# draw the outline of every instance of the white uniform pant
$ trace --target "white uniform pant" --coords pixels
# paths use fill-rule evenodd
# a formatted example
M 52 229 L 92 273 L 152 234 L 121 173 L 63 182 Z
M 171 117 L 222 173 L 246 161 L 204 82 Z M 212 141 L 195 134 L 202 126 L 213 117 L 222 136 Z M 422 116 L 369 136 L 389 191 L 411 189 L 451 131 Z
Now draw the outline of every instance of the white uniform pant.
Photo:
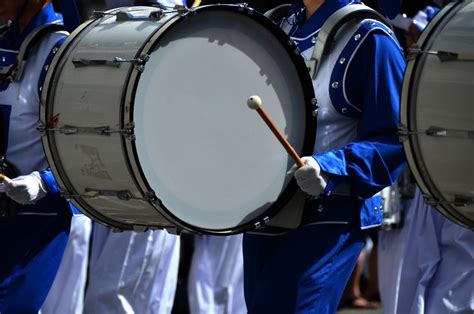
M 188 282 L 189 305 L 191 314 L 226 314 L 224 313 L 234 314 L 247 313 L 244 296 L 243 285 L 243 266 L 242 243 L 242 234 L 230 236 L 196 236 L 195 247 Z
M 94 228 L 90 261 L 89 280 L 85 302 L 85 313 L 112 314 L 129 313 L 146 314 L 151 313 L 155 314 L 170 313 L 173 306 L 176 289 L 179 260 L 180 240 L 178 236 L 169 234 L 165 231 L 150 231 L 143 233 L 138 233 L 129 231 L 118 233 L 112 233 L 111 230 L 99 224 L 95 224 Z
M 89 253 L 89 246 L 92 227 L 92 221 L 84 215 L 72 216 L 69 238 L 58 272 L 46 299 L 41 309 L 41 314 L 54 314 L 58 313 L 67 314 L 83 314 L 83 309 L 84 291 L 86 282 Z
M 421 193 L 418 189 L 415 198 L 406 206 L 404 228 L 379 232 L 378 258 L 379 284 L 384 313 L 421 313 L 439 314 L 456 313 L 474 313 L 474 232 L 459 226 L 443 216 L 435 209 L 425 204 Z

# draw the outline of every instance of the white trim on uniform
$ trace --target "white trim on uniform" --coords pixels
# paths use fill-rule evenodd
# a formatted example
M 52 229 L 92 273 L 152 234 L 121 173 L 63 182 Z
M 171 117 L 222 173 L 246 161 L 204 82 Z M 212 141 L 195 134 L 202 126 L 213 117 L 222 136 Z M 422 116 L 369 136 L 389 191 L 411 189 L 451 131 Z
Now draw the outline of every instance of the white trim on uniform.
M 398 47 L 399 45 L 393 38 L 390 33 L 387 32 L 384 28 L 378 27 L 374 27 L 367 32 L 359 43 L 356 48 L 353 52 L 350 58 L 344 71 L 343 80 L 343 93 L 345 100 L 349 105 L 355 109 L 360 112 L 362 112 L 362 110 L 357 107 L 350 102 L 347 96 L 346 91 L 346 83 L 345 85 L 347 73 L 351 63 L 354 57 L 362 44 L 367 38 L 370 33 L 376 30 L 380 30 L 387 34 L 396 44 Z M 368 20 L 364 20 L 361 24 L 365 23 Z

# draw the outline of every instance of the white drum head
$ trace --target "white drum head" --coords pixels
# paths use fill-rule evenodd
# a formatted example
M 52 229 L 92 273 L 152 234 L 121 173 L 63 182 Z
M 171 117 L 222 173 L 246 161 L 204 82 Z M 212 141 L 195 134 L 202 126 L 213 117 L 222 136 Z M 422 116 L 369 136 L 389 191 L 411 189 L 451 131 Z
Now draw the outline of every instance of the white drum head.
M 260 95 L 263 105 L 297 151 L 302 152 L 307 124 L 307 101 L 299 73 L 286 48 L 271 31 L 250 17 L 230 10 L 203 10 L 173 26 L 158 42 L 138 82 L 134 101 L 133 118 L 135 122 L 136 152 L 146 181 L 163 205 L 175 218 L 195 228 L 213 231 L 231 229 L 250 222 L 271 207 L 288 185 L 291 177 L 287 172 L 294 163 L 255 111 L 248 109 L 246 102 L 250 95 Z

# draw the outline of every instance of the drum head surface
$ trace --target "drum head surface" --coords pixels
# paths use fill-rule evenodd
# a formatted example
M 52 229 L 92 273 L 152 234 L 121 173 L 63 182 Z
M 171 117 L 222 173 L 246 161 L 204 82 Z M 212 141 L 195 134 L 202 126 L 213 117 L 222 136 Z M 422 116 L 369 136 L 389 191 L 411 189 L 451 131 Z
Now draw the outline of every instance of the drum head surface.
M 141 168 L 148 183 L 162 203 L 175 217 L 189 225 L 208 230 L 218 230 L 231 229 L 248 222 L 265 212 L 272 205 L 287 186 L 291 177 L 287 172 L 294 163 L 255 111 L 248 108 L 246 101 L 250 95 L 260 95 L 266 110 L 298 152 L 302 150 L 305 135 L 306 119 L 305 99 L 302 84 L 298 72 L 285 47 L 271 31 L 246 15 L 224 10 L 211 10 L 200 12 L 176 24 L 159 40 L 141 76 L 137 87 L 133 112 L 135 124 L 136 148 Z
M 427 130 L 440 130 L 439 136 L 413 135 L 405 146 L 409 163 L 424 193 L 430 196 L 438 205 L 438 209 L 449 218 L 461 225 L 474 228 L 474 146 L 473 134 L 474 130 L 474 60 L 468 61 L 464 60 L 442 61 L 435 55 L 423 55 L 414 65 L 413 70 L 406 73 L 404 90 L 409 92 L 406 102 L 402 102 L 402 123 L 407 124 L 410 130 L 424 133 Z M 474 50 L 474 3 L 471 2 L 453 14 L 444 16 L 429 32 L 419 44 L 424 51 L 444 51 L 471 55 Z

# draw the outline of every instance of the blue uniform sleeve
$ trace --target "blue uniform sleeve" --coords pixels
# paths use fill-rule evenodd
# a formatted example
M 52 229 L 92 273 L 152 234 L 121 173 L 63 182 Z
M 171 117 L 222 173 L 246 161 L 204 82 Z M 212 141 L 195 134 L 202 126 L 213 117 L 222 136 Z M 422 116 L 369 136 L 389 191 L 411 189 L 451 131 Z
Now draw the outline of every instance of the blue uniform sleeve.
M 45 183 L 47 187 L 48 191 L 49 194 L 53 194 L 60 193 L 60 190 L 58 185 L 50 169 L 49 168 L 41 171 L 40 170 L 40 174 L 41 178 Z
M 403 167 L 405 160 L 402 146 L 398 140 L 397 129 L 399 118 L 400 94 L 405 66 L 405 59 L 400 49 L 393 39 L 383 32 L 374 32 L 369 35 L 355 55 L 348 70 L 345 89 L 351 102 L 362 109 L 358 129 L 358 141 L 350 143 L 341 149 L 327 152 L 313 156 L 320 165 L 322 170 L 332 175 L 333 179 L 338 182 L 342 181 L 349 182 L 353 191 L 358 197 L 369 198 L 385 187 L 392 185 Z

